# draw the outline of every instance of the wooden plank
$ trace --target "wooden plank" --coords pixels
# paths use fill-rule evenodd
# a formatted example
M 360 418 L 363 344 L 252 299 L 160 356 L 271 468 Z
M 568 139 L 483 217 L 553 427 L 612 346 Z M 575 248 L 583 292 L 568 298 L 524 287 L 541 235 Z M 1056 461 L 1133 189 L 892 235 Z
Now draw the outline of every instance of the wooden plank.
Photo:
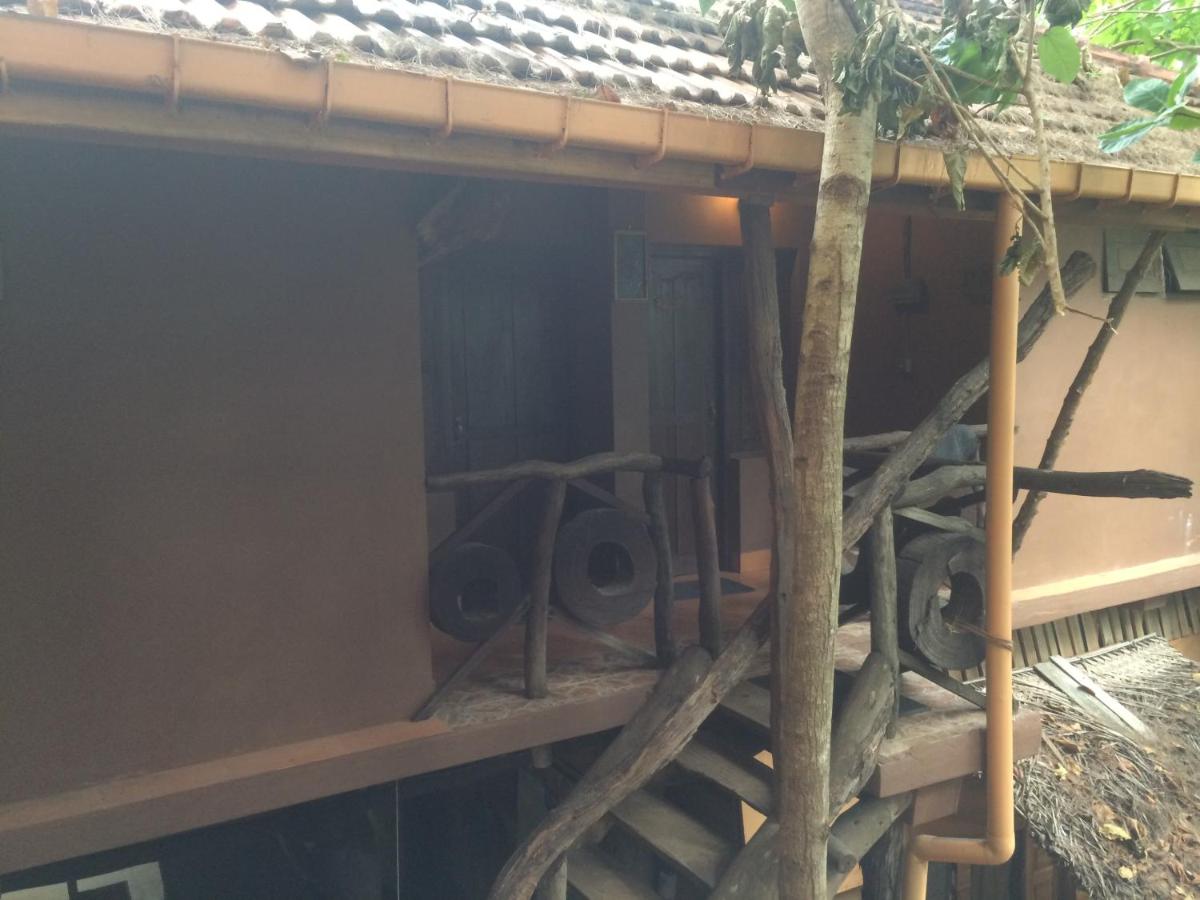
M 440 684 L 421 707 L 413 715 L 414 721 L 421 721 L 432 717 L 441 701 L 464 682 L 487 656 L 491 650 L 519 620 L 528 608 L 528 598 L 518 603 L 497 629 L 486 639 L 477 645 L 446 680 Z
M 1173 626 L 1175 630 L 1175 639 L 1183 637 L 1190 633 L 1187 622 L 1186 612 L 1183 603 L 1183 598 L 1181 594 L 1173 594 L 1169 602 L 1168 607 L 1173 620 Z
M 771 731 L 770 716 L 770 691 L 751 682 L 743 682 L 727 693 L 719 707 L 740 720 L 754 727 L 763 735 L 769 736 Z
M 686 746 L 674 762 L 678 767 L 688 773 L 704 779 L 728 791 L 764 815 L 769 815 L 772 803 L 772 787 L 769 769 L 752 758 L 745 763 L 725 753 L 698 737 Z
M 529 479 L 522 479 L 508 484 L 473 515 L 470 520 L 440 543 L 430 554 L 430 563 L 431 567 L 446 557 L 456 548 L 468 540 L 486 523 L 520 493 L 529 483 Z
M 1112 697 L 1082 670 L 1057 654 L 1047 663 L 1041 663 L 1034 667 L 1036 672 L 1084 711 L 1113 728 L 1135 739 L 1146 733 L 1146 726 L 1131 712 Z
M 1086 643 L 1088 648 L 1088 652 L 1094 651 L 1100 647 L 1100 628 L 1097 616 L 1091 611 L 1085 611 L 1080 614 L 1080 618 L 1084 633 Z
M 1070 642 L 1074 643 L 1076 657 L 1082 653 L 1087 653 L 1087 639 L 1084 635 L 1084 620 L 1078 616 L 1069 616 L 1067 620 L 1070 630 Z
M 1013 640 L 1013 670 L 1019 670 L 1024 668 L 1028 665 L 1026 658 L 1023 635 L 1023 629 L 1018 629 L 1014 631 Z
M 934 527 L 947 532 L 967 535 L 973 537 L 982 543 L 985 539 L 985 533 L 983 529 L 957 517 L 941 515 L 918 507 L 906 507 L 893 510 L 896 515 L 914 521 Z
M 555 608 L 550 611 L 551 618 L 564 623 L 583 634 L 611 649 L 626 655 L 640 664 L 649 668 L 656 667 L 657 657 L 653 652 L 624 640 L 606 631 L 589 625 L 580 621 L 561 608 Z
M 904 667 L 946 690 L 982 709 L 986 708 L 985 696 L 975 687 L 965 684 L 946 673 L 925 663 L 921 658 L 905 650 L 899 650 L 900 661 Z
M 721 590 L 715 510 L 712 493 L 710 476 L 706 475 L 700 478 L 690 479 L 695 548 L 696 552 L 700 594 L 699 611 L 699 624 L 700 644 L 715 656 L 720 652 L 722 633 L 720 611 L 722 594 Z
M 735 854 L 733 847 L 706 827 L 670 804 L 644 791 L 637 791 L 613 809 L 612 815 L 619 823 L 683 873 L 708 888 L 715 887 L 722 873 Z
M 588 848 L 578 848 L 567 855 L 567 879 L 570 886 L 585 900 L 660 900 L 657 892 L 633 878 L 622 869 L 610 863 L 598 853 Z
M 1146 632 L 1145 627 L 1144 606 L 1140 603 L 1135 603 L 1127 605 L 1132 624 L 1132 628 L 1134 637 L 1139 637 L 1144 636 Z
M 649 518 L 644 510 L 622 499 L 584 478 L 579 478 L 568 481 L 569 486 L 607 505 L 621 510 L 643 524 L 649 524 Z
M 676 654 L 676 649 L 671 618 L 672 612 L 674 584 L 672 568 L 673 564 L 666 510 L 662 474 L 657 472 L 646 472 L 643 476 L 643 500 L 650 523 L 649 530 L 654 547 L 656 560 L 656 583 L 653 602 L 655 647 L 659 662 L 664 667 L 670 665 Z
M 896 556 L 894 534 L 894 521 L 891 511 L 885 507 L 876 518 L 867 538 L 865 550 L 868 566 L 871 613 L 870 637 L 872 651 L 880 653 L 892 674 L 893 692 L 892 710 L 886 733 L 893 737 L 900 706 L 900 689 L 899 640 Z
M 1056 641 L 1060 655 L 1069 657 L 1077 655 L 1080 651 L 1074 645 L 1068 624 L 1065 619 L 1058 619 L 1053 624 Z
M 1193 633 L 1200 633 L 1200 589 L 1190 589 L 1183 592 L 1189 617 L 1190 626 Z
M 547 696 L 547 635 L 554 545 L 565 499 L 566 482 L 559 480 L 548 483 L 541 523 L 539 527 L 533 554 L 533 579 L 530 588 L 529 613 L 526 624 L 524 669 L 526 694 L 533 700 Z

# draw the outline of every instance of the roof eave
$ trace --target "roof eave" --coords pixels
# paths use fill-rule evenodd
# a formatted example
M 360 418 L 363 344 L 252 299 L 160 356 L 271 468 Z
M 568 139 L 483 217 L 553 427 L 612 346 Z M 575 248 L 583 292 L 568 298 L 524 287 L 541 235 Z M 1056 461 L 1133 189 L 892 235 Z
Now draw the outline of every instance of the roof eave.
M 418 72 L 331 60 L 297 61 L 273 49 L 77 21 L 10 14 L 0 16 L 0 53 L 6 82 L 101 88 L 141 101 L 134 105 L 88 99 L 86 109 L 74 108 L 66 96 L 54 103 L 9 90 L 0 96 L 0 126 L 46 131 L 58 129 L 165 139 L 189 137 L 211 143 L 239 143 L 298 156 L 441 171 L 557 177 L 564 180 L 728 194 L 731 182 L 752 169 L 806 177 L 820 172 L 822 134 L 792 127 L 734 120 Z M 1062 197 L 1184 209 L 1200 206 L 1200 176 L 1058 160 L 1051 165 L 1054 191 Z M 934 187 L 948 183 L 940 149 L 926 144 L 878 142 L 874 164 L 876 183 Z M 994 193 L 1002 190 L 998 178 L 981 157 L 969 161 L 965 188 Z M 255 135 L 253 123 L 228 111 L 285 113 Z M 182 121 L 213 102 L 226 106 L 208 116 L 202 135 Z M 1010 161 L 1020 176 L 1036 182 L 1036 160 L 1017 156 Z M 279 127 L 290 116 L 295 128 Z

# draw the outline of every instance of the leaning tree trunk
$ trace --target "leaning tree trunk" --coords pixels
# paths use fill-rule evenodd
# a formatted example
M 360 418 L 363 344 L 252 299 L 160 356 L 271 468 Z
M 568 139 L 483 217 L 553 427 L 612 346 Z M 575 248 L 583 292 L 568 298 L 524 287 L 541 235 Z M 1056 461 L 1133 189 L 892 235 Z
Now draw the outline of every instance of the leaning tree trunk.
M 801 28 L 821 81 L 827 116 L 797 367 L 794 413 L 796 532 L 791 598 L 779 605 L 774 667 L 779 692 L 776 767 L 780 830 L 780 897 L 784 900 L 807 900 L 826 896 L 826 866 L 829 823 L 829 775 L 837 596 L 842 548 L 842 448 L 849 355 L 876 131 L 876 109 L 873 101 L 857 112 L 844 112 L 840 87 L 833 83 L 834 58 L 850 52 L 856 35 L 843 6 L 835 0 L 801 0 L 797 7 Z

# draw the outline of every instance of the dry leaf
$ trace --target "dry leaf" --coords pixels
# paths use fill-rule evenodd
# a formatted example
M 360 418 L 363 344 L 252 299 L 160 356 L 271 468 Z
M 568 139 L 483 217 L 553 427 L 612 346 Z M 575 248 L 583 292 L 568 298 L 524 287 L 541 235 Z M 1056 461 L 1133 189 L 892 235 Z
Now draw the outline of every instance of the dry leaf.
M 1058 780 L 1065 780 L 1068 775 L 1068 771 L 1064 766 L 1060 765 L 1055 768 L 1054 773 Z
M 1109 822 L 1102 825 L 1100 829 L 1102 836 L 1109 840 L 1115 841 L 1119 840 L 1126 841 L 1133 839 L 1128 830 L 1116 822 Z

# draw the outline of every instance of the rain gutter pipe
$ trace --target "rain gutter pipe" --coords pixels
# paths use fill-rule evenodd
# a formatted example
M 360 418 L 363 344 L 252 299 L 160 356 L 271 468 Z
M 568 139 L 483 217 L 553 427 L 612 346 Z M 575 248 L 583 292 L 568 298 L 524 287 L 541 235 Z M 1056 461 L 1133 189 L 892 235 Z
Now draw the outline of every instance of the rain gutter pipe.
M 598 150 L 629 157 L 629 183 L 639 184 L 639 173 L 665 159 L 726 166 L 726 177 L 749 168 L 810 175 L 820 171 L 822 134 L 794 127 L 673 111 L 668 118 L 662 109 L 333 59 L 298 61 L 273 48 L 99 24 L 90 21 L 10 13 L 0 14 L 0 124 L 4 121 L 4 95 L 29 81 L 105 89 L 159 98 L 172 110 L 185 101 L 203 101 L 308 115 L 316 130 L 337 119 L 425 130 L 436 141 L 463 134 L 513 139 L 539 145 L 547 157 L 568 148 Z M 1200 176 L 1087 163 L 1055 162 L 1052 167 L 1053 190 L 1063 196 L 1178 206 L 1200 206 Z M 929 186 L 948 184 L 941 148 L 929 143 L 877 144 L 873 176 L 877 182 Z M 982 158 L 972 157 L 967 166 L 966 188 L 999 193 L 1001 186 Z M 1035 182 L 1038 176 L 1035 158 L 1013 157 L 1012 166 Z M 104 127 L 120 129 L 119 120 Z
M 999 268 L 1020 221 L 1017 209 L 1006 196 L 1000 203 L 994 225 L 992 307 L 990 348 L 991 372 L 988 399 L 988 447 L 986 469 L 986 768 L 985 772 L 986 830 L 982 839 L 921 834 L 910 835 L 904 878 L 904 900 L 925 900 L 928 868 L 929 862 L 999 865 L 1010 859 L 1015 848 L 1013 756 L 1012 657 L 1012 532 L 1014 441 L 1019 294 L 1020 284 L 1017 274 L 1002 275 Z

